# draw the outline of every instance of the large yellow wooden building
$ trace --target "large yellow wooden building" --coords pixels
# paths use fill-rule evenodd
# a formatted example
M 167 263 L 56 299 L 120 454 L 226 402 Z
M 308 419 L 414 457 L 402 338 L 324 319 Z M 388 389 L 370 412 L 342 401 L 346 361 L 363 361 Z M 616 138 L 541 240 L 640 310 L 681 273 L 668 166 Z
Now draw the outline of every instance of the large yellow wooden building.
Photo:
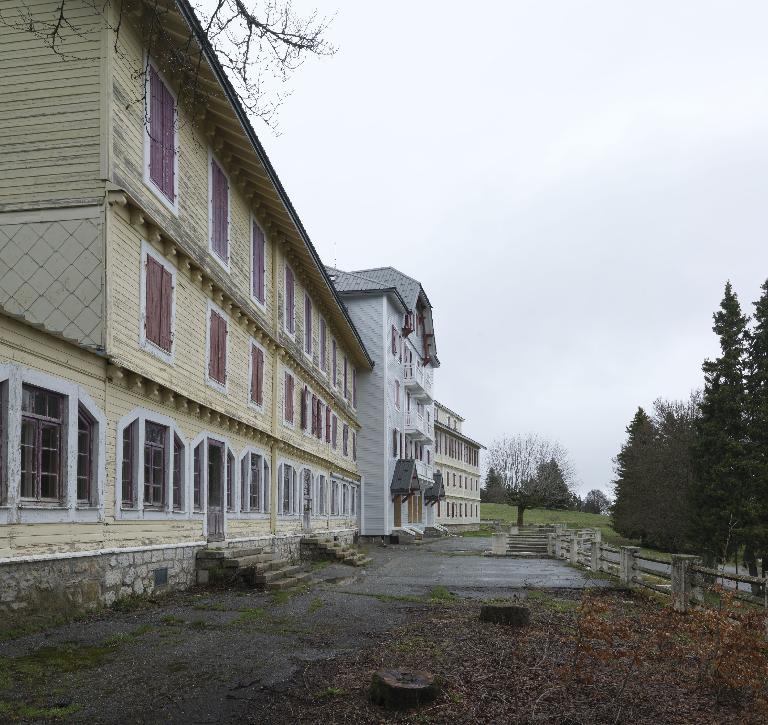
M 4 23 L 0 25 L 0 543 L 0 608 L 106 602 L 162 584 L 185 586 L 193 581 L 195 552 L 213 539 L 230 546 L 255 542 L 295 555 L 303 532 L 323 530 L 351 539 L 358 529 L 359 477 L 356 459 L 356 375 L 372 363 L 271 164 L 185 2 L 166 3 L 162 38 L 147 30 L 145 4 L 125 1 L 117 35 L 117 0 L 100 12 L 89 0 L 68 0 L 69 18 L 56 48 L 51 48 L 45 31 L 56 18 L 59 1 L 31 0 L 23 6 L 1 0 Z M 201 58 L 196 98 L 185 91 L 189 78 L 173 60 L 192 32 L 191 59 Z

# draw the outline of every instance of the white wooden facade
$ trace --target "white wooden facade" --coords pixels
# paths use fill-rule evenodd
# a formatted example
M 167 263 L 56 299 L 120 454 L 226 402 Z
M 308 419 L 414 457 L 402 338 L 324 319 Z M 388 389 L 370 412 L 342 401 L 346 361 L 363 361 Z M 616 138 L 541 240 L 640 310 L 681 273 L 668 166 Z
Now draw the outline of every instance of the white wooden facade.
M 361 533 L 366 536 L 387 536 L 398 529 L 421 532 L 437 520 L 436 502 L 428 501 L 424 491 L 434 483 L 434 375 L 439 363 L 436 353 L 431 308 L 425 293 L 417 281 L 392 268 L 347 272 L 329 268 L 329 272 L 374 363 L 373 369 L 361 372 L 359 379 L 359 414 L 361 426 L 358 451 L 358 463 L 363 481 Z M 421 490 L 410 496 L 392 496 L 391 485 L 397 460 L 414 459 Z

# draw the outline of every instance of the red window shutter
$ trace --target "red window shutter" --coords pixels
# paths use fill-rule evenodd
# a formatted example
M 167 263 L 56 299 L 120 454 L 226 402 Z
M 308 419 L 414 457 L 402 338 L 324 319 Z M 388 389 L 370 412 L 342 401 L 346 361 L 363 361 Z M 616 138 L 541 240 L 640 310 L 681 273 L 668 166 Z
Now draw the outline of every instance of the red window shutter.
M 226 380 L 226 347 L 227 325 L 226 320 L 215 311 L 211 311 L 210 324 L 209 375 L 212 379 L 224 384 Z
M 156 185 L 162 189 L 163 177 L 163 107 L 162 83 L 157 72 L 154 67 L 149 65 L 150 87 L 149 128 L 150 146 L 150 178 Z
M 253 277 L 252 281 L 253 287 L 253 296 L 262 303 L 265 301 L 265 240 L 263 232 L 259 226 L 254 221 L 253 228 Z
M 259 399 L 260 395 L 259 390 L 259 367 L 260 363 L 258 354 L 260 351 L 257 347 L 252 345 L 251 350 L 251 392 L 250 396 L 252 402 L 259 404 Z
M 300 417 L 300 423 L 302 429 L 306 429 L 307 425 L 307 407 L 308 389 L 306 385 L 302 392 L 301 400 Z
M 212 218 L 211 223 L 212 247 L 215 254 L 223 261 L 228 262 L 228 184 L 225 174 L 213 158 L 211 164 L 211 177 L 212 185 L 211 194 Z
M 163 100 L 162 104 L 163 108 L 162 116 L 163 120 L 163 161 L 162 190 L 168 199 L 173 202 L 175 198 L 175 121 L 174 100 L 168 88 L 161 83 Z
M 159 311 L 160 317 L 159 323 L 160 335 L 160 346 L 169 353 L 171 351 L 172 343 L 172 310 L 173 292 L 172 275 L 164 268 L 160 267 L 161 281 L 161 302 Z
M 285 272 L 286 318 L 287 316 L 285 328 L 292 334 L 295 332 L 295 288 L 293 270 L 286 265 Z
M 227 349 L 226 342 L 228 330 L 226 320 L 220 316 L 219 327 L 220 327 L 219 344 L 219 352 L 220 366 L 219 370 L 220 374 L 220 383 L 226 383 L 226 355 Z
M 147 255 L 145 271 L 145 285 L 146 289 L 145 302 L 145 338 L 160 346 L 160 311 L 162 276 L 163 267 L 153 258 Z

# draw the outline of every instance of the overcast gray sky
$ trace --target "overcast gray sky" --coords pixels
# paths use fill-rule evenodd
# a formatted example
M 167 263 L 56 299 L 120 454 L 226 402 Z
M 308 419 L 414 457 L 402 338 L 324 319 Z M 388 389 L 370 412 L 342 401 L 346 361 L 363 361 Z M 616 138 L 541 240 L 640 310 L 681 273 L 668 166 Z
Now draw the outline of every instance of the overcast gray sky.
M 468 434 L 486 443 L 505 433 L 535 431 L 558 440 L 570 450 L 584 491 L 597 486 L 609 491 L 612 463 L 634 410 L 659 396 L 682 397 L 701 384 L 701 359 L 718 351 L 710 321 L 728 277 L 747 306 L 768 274 L 768 91 L 768 5 L 764 2 L 513 1 L 460 3 L 392 0 L 386 4 L 344 0 L 295 4 L 337 14 L 329 35 L 339 49 L 335 57 L 310 62 L 298 71 L 280 115 L 281 137 L 262 128 L 260 135 L 322 258 L 345 269 L 392 265 L 421 280 L 433 305 L 441 367 L 436 376 L 437 398 L 466 417 Z

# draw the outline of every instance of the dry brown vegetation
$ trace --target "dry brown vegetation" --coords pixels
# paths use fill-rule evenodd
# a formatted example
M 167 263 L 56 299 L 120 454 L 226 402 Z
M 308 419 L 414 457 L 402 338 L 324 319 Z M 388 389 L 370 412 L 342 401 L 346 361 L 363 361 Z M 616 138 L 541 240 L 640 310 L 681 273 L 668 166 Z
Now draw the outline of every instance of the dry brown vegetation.
M 531 592 L 528 599 L 532 612 L 531 627 L 524 631 L 478 622 L 479 603 L 458 600 L 413 606 L 409 623 L 372 642 L 372 646 L 336 660 L 310 664 L 289 689 L 254 701 L 254 723 L 283 708 L 294 723 L 336 722 L 609 723 L 763 723 L 768 721 L 768 650 L 763 613 L 727 601 L 727 606 L 681 615 L 637 593 L 609 590 L 584 594 Z M 436 703 L 420 710 L 390 715 L 369 703 L 366 689 L 375 669 L 397 666 L 429 670 L 438 676 L 443 691 Z

